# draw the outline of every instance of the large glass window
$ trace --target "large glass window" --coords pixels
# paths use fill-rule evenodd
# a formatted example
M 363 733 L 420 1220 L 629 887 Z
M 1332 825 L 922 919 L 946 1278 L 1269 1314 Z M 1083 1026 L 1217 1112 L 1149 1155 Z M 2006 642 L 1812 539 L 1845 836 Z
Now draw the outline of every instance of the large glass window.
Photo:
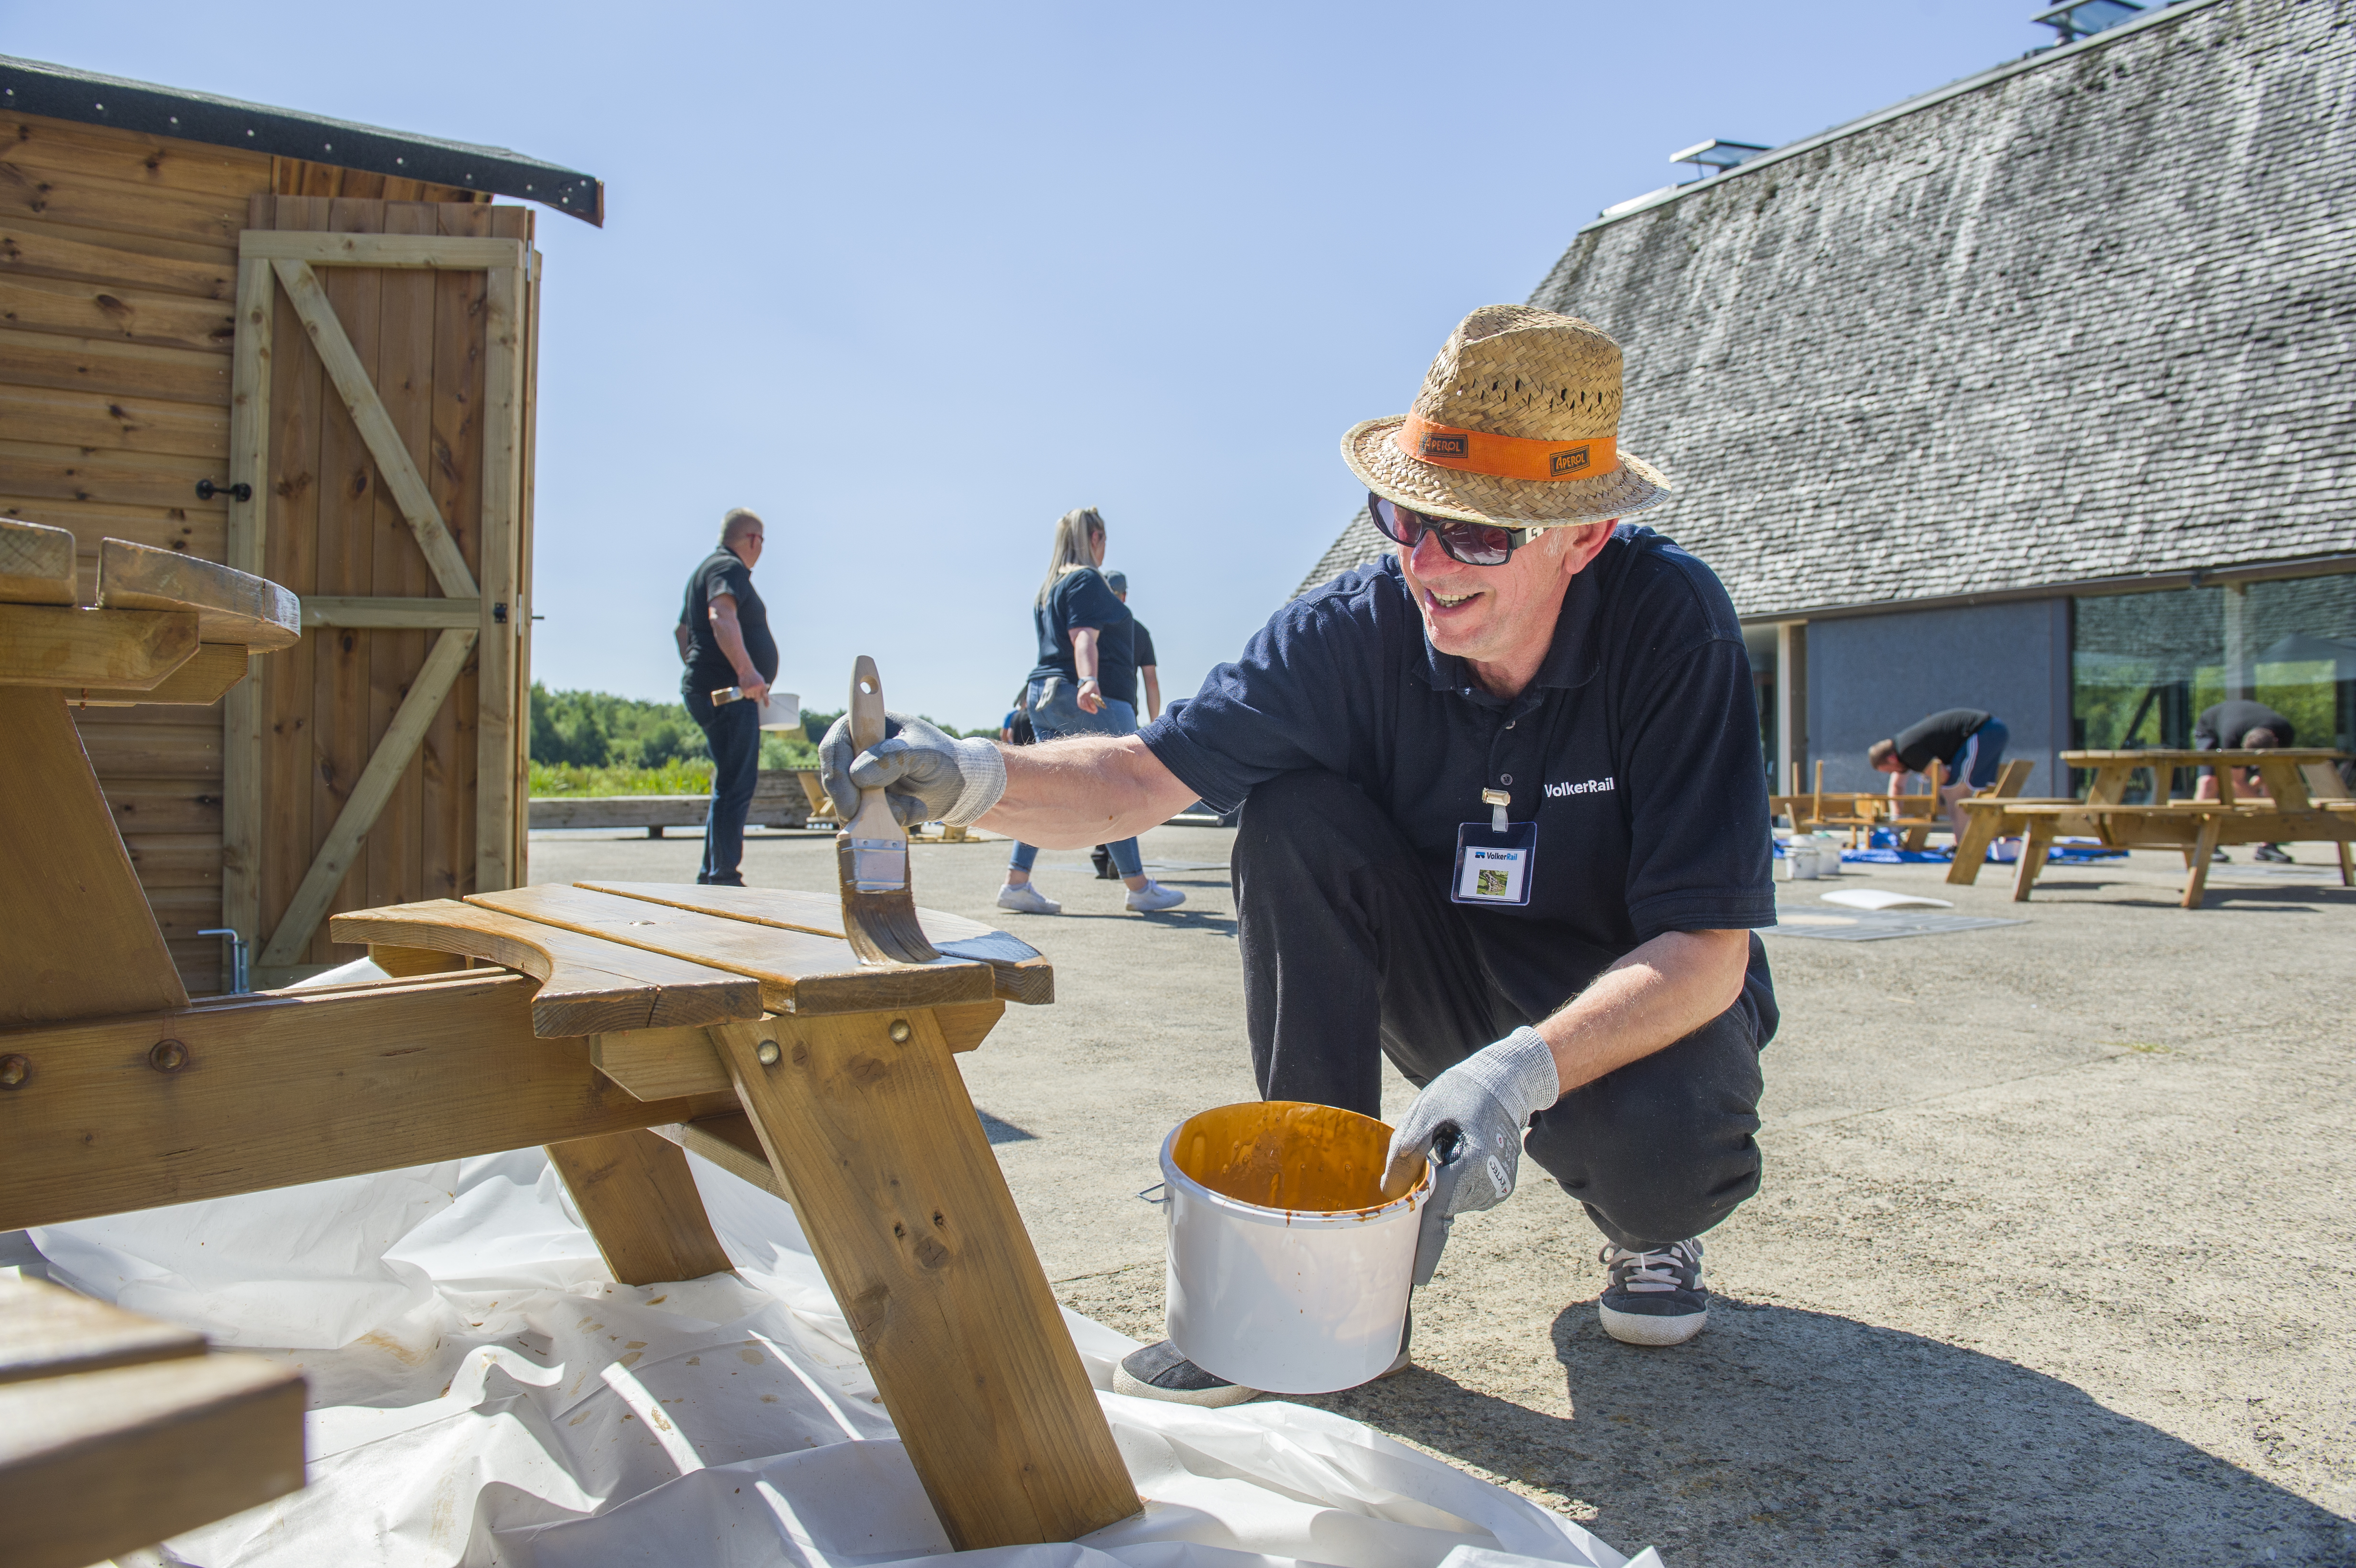
M 2296 743 L 2356 751 L 2356 575 L 2340 575 L 2081 599 L 2074 601 L 2072 668 L 2073 742 L 2078 749 L 2189 748 L 2199 714 L 2228 698 L 2251 698 L 2280 712 L 2294 726 Z M 2129 798 L 2150 798 L 2142 789 Z

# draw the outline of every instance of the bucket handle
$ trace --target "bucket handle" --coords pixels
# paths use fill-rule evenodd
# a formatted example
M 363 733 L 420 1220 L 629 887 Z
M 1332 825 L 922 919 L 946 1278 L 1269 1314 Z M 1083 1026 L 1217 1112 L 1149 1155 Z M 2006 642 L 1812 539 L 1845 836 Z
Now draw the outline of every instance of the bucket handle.
M 1453 1217 L 1448 1211 L 1466 1163 L 1462 1141 L 1452 1125 L 1444 1127 L 1430 1150 L 1431 1172 L 1430 1192 L 1419 1224 L 1411 1285 L 1421 1286 L 1430 1282 L 1448 1239 Z

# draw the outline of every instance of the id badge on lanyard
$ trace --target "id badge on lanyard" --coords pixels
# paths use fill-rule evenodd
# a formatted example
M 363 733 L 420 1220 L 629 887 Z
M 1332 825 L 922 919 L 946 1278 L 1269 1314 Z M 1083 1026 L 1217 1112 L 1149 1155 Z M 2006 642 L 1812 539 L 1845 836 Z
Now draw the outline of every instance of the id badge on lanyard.
M 1537 822 L 1510 823 L 1505 816 L 1511 797 L 1504 791 L 1483 790 L 1482 800 L 1493 808 L 1490 822 L 1460 825 L 1451 893 L 1451 901 L 1462 904 L 1521 906 L 1529 903 L 1537 833 Z

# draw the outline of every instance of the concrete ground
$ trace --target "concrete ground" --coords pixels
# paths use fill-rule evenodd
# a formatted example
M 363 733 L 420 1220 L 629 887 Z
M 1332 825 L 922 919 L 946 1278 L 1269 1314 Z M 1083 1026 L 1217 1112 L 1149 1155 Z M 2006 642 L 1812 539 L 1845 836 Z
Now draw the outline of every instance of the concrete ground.
M 1952 890 L 1937 867 L 1892 867 L 1780 889 L 1795 914 L 1833 887 L 1922 891 L 2018 924 L 1869 943 L 1769 937 L 1784 1021 L 1766 1057 L 1763 1192 L 1708 1238 L 1711 1326 L 1686 1348 L 1635 1350 L 1600 1332 L 1592 1227 L 1533 1166 L 1512 1202 L 1459 1222 L 1439 1277 L 1417 1300 L 1416 1369 L 1365 1390 L 1317 1400 L 1579 1519 L 1623 1549 L 1655 1543 L 1670 1564 L 2072 1563 L 2132 1564 L 2356 1563 L 2356 1236 L 2351 1088 L 2356 1085 L 2356 902 L 2315 846 L 2298 846 L 2302 868 L 2219 867 L 2202 912 L 2174 908 L 2181 867 L 2171 855 L 2047 871 L 2031 903 L 2014 905 L 2005 872 Z M 1147 836 L 1146 855 L 1190 902 L 1167 916 L 1132 917 L 1077 854 L 1044 855 L 1038 881 L 1066 908 L 1061 918 L 1001 916 L 991 906 L 1004 856 L 993 844 L 919 848 L 912 869 L 920 902 L 1006 925 L 1056 961 L 1057 1004 L 1013 1009 L 981 1051 L 960 1059 L 1050 1276 L 1066 1303 L 1143 1339 L 1161 1333 L 1161 1211 L 1143 1200 L 1166 1129 L 1198 1109 L 1251 1097 L 1223 830 L 1168 827 Z M 691 880 L 698 843 L 535 834 L 533 880 L 594 876 Z M 832 846 L 815 835 L 752 838 L 748 881 L 830 890 Z

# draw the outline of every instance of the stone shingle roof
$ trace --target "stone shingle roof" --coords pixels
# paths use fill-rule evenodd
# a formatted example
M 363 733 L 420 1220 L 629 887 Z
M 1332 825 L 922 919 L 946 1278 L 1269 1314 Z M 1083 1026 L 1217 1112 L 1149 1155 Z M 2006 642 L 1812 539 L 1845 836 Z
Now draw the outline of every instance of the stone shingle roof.
M 2188 0 L 2126 27 L 1993 70 L 1584 228 L 1530 302 L 1598 322 L 1629 354 L 1622 438 L 1678 481 L 1681 497 L 1646 518 L 1717 568 L 1746 616 L 1936 598 L 2140 574 L 2301 560 L 2356 547 L 2356 23 L 2347 0 Z M 1311 579 L 1320 582 L 1380 547 L 1362 511 Z

